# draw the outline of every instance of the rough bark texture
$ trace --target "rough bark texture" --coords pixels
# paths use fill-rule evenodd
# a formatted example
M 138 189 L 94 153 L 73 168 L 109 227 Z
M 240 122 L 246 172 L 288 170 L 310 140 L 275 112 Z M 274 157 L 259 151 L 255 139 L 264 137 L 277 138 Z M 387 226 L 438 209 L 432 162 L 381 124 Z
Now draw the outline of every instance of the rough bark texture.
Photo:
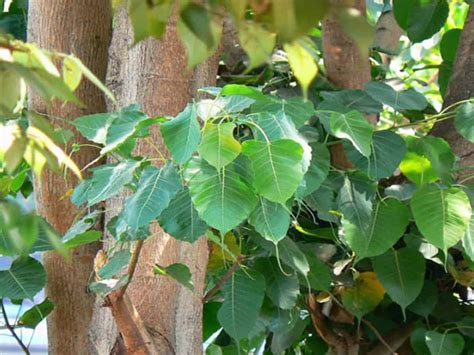
M 323 23 L 323 56 L 327 78 L 338 87 L 346 89 L 362 89 L 365 83 L 371 80 L 369 56 L 369 52 L 362 54 L 354 40 L 349 38 L 335 19 L 329 16 Z M 344 150 L 342 144 L 338 144 L 331 146 L 331 161 L 334 166 L 340 168 L 349 168 L 353 164 L 348 160 Z M 365 14 L 366 9 L 365 0 L 355 0 L 354 7 Z M 369 121 L 375 123 L 375 117 L 369 116 Z
M 99 0 L 36 0 L 29 3 L 28 40 L 37 43 L 40 47 L 67 53 L 73 53 L 83 61 L 100 79 L 104 80 L 106 75 L 108 52 L 111 30 L 111 9 L 109 1 Z M 45 253 L 44 263 L 48 276 L 46 292 L 55 305 L 55 309 L 48 318 L 49 354 L 89 354 L 91 346 L 88 331 L 92 321 L 92 312 L 95 299 L 94 295 L 86 291 L 98 245 L 91 245 L 74 249 L 70 259 L 66 260 L 55 253 Z M 69 227 L 78 211 L 65 196 L 66 191 L 77 183 L 70 175 L 66 182 L 62 175 L 45 171 L 41 179 L 35 180 L 35 192 L 37 211 L 45 217 L 59 233 L 64 233 Z M 85 114 L 106 111 L 104 95 L 88 81 L 83 81 L 76 93 L 80 100 L 86 105 L 83 109 L 73 105 L 56 102 L 50 104 L 41 99 L 35 92 L 30 92 L 29 101 L 29 109 L 49 116 L 57 127 L 66 127 L 63 118 L 72 119 Z M 74 160 L 80 168 L 96 158 L 97 150 L 81 149 L 80 153 L 72 155 Z M 77 133 L 73 141 L 84 142 Z
M 202 352 L 202 297 L 209 250 L 204 237 L 193 244 L 179 242 L 164 233 L 156 224 L 151 230 L 153 237 L 145 242 L 135 276 L 127 291 L 131 301 L 138 312 L 154 341 L 159 354 L 198 354 Z M 125 14 L 122 9 L 117 17 L 111 47 L 108 83 L 117 96 L 119 105 L 115 109 L 136 102 L 140 103 L 143 111 L 150 115 L 176 115 L 196 96 L 197 88 L 215 84 L 218 60 L 216 56 L 191 71 L 186 70 L 186 53 L 177 36 L 175 22 L 171 20 L 162 40 L 148 39 L 132 47 L 132 30 Z M 165 266 L 178 262 L 186 264 L 192 272 L 196 291 L 192 292 L 172 280 L 154 275 L 151 268 L 155 262 Z M 145 140 L 138 144 L 136 152 L 141 155 L 149 157 L 156 157 L 158 153 Z M 167 156 L 165 147 L 158 131 L 152 131 L 152 141 Z M 108 208 L 116 209 L 121 206 L 121 201 L 110 201 Z
M 450 80 L 448 86 L 444 103 L 445 108 L 456 102 L 474 97 L 474 6 L 471 6 L 462 32 L 460 41 Z M 439 123 L 433 129 L 432 134 L 439 136 L 447 140 L 450 144 L 455 154 L 461 158 L 460 164 L 464 166 L 470 166 L 474 165 L 474 145 L 460 136 L 457 132 L 453 125 L 453 120 L 447 120 Z

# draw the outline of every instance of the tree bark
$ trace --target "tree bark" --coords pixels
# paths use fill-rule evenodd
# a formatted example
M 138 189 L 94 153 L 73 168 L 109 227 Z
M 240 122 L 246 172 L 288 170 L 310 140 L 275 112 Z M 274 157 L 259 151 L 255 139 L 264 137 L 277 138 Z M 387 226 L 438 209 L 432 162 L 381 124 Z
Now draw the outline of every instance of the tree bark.
M 474 6 L 471 5 L 461 36 L 450 80 L 448 86 L 444 102 L 445 108 L 456 102 L 474 97 Z M 432 134 L 444 138 L 451 146 L 455 154 L 461 158 L 460 163 L 461 166 L 470 166 L 474 165 L 474 144 L 466 140 L 458 134 L 453 124 L 453 120 L 442 121 L 435 125 Z
M 369 59 L 369 51 L 362 53 L 357 45 L 343 30 L 337 20 L 330 16 L 323 22 L 323 57 L 327 78 L 333 83 L 339 87 L 345 89 L 362 89 L 365 83 L 371 80 L 370 64 Z M 352 167 L 352 163 L 348 159 L 346 155 L 342 144 L 337 144 L 330 147 L 332 164 L 336 167 L 344 169 Z M 365 16 L 366 9 L 365 0 L 356 0 L 353 7 L 362 12 Z M 375 117 L 368 116 L 368 120 L 375 124 Z
M 159 354 L 202 354 L 202 299 L 208 256 L 207 240 L 203 238 L 192 244 L 177 241 L 163 232 L 157 224 L 151 227 L 152 237 L 145 242 L 135 275 L 127 291 L 131 301 L 150 333 Z M 147 39 L 132 47 L 133 33 L 125 12 L 122 8 L 117 15 L 111 48 L 108 83 L 118 99 L 117 109 L 135 102 L 140 103 L 142 110 L 151 116 L 158 115 L 177 115 L 196 95 L 199 87 L 215 84 L 218 61 L 217 54 L 191 71 L 186 70 L 186 53 L 176 33 L 176 20 L 171 18 L 164 36 L 161 40 Z M 196 291 L 192 292 L 170 279 L 154 275 L 152 268 L 155 263 L 165 266 L 178 262 L 186 264 L 192 272 Z M 137 144 L 136 153 L 143 156 L 156 157 L 157 153 L 145 140 Z M 166 148 L 157 130 L 153 130 L 151 138 L 156 146 L 167 156 Z M 117 210 L 123 203 L 123 195 L 121 199 L 110 201 L 108 208 Z
M 43 48 L 66 53 L 74 53 L 101 80 L 105 80 L 111 29 L 111 6 L 108 0 L 36 0 L 29 3 L 28 40 L 36 43 Z M 48 338 L 50 354 L 91 354 L 90 349 L 94 348 L 94 339 L 88 338 L 88 331 L 91 325 L 95 296 L 87 291 L 87 285 L 93 269 L 93 260 L 100 245 L 95 244 L 74 249 L 70 259 L 66 260 L 54 252 L 44 254 L 44 265 L 48 275 L 46 294 L 55 303 L 55 309 L 48 318 Z M 40 179 L 35 179 L 35 189 L 36 207 L 39 213 L 46 218 L 57 231 L 62 234 L 70 227 L 78 210 L 65 196 L 68 189 L 74 187 L 77 181 L 71 176 L 66 179 L 60 174 L 45 171 Z M 106 104 L 104 95 L 88 81 L 84 80 L 76 92 L 77 97 L 85 104 L 84 108 L 58 102 L 48 103 L 32 90 L 29 95 L 29 109 L 48 116 L 56 127 L 68 127 L 63 119 L 72 119 L 87 114 L 106 111 Z M 97 150 L 84 148 L 78 153 L 72 156 L 80 168 L 97 157 Z M 84 143 L 84 139 L 76 132 L 73 142 Z

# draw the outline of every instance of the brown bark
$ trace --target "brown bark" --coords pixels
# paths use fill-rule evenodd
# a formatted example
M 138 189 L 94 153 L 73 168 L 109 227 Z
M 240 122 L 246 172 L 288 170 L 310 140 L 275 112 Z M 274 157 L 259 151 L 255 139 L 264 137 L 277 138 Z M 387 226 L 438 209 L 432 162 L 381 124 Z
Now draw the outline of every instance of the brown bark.
M 66 53 L 74 53 L 100 79 L 105 80 L 111 24 L 111 7 L 109 1 L 97 0 L 36 0 L 29 3 L 28 40 L 37 43 L 40 47 Z M 74 249 L 69 261 L 54 253 L 45 253 L 44 263 L 48 276 L 46 292 L 55 305 L 55 309 L 48 318 L 49 354 L 90 354 L 91 345 L 87 335 L 92 321 L 92 311 L 96 296 L 87 292 L 87 286 L 92 270 L 94 257 L 99 245 L 91 245 Z M 67 190 L 74 186 L 76 182 L 70 175 L 66 182 L 62 175 L 45 171 L 40 179 L 35 180 L 35 192 L 37 211 L 45 217 L 59 233 L 64 233 L 69 227 L 78 211 L 65 196 Z M 84 108 L 59 102 L 49 103 L 43 100 L 34 92 L 30 92 L 29 101 L 29 109 L 49 116 L 56 127 L 67 127 L 63 119 L 73 119 L 79 116 L 107 110 L 104 95 L 89 82 L 83 81 L 76 92 L 77 97 L 85 104 Z M 84 166 L 96 157 L 98 151 L 87 148 L 72 156 L 79 167 Z M 76 133 L 74 142 L 83 143 L 83 139 Z
M 474 97 L 474 6 L 471 6 L 463 29 L 452 72 L 445 97 L 444 104 L 445 108 L 459 101 Z M 449 142 L 455 154 L 461 158 L 460 165 L 465 166 L 470 166 L 474 165 L 474 144 L 466 140 L 459 135 L 453 125 L 453 120 L 446 120 L 435 125 L 432 134 L 442 137 Z
M 369 56 L 369 52 L 361 53 L 357 45 L 343 30 L 337 20 L 330 16 L 323 22 L 323 56 L 327 78 L 333 83 L 339 87 L 345 89 L 362 89 L 367 81 L 371 80 Z M 330 147 L 331 155 L 331 162 L 335 167 L 345 169 L 352 167 L 352 163 L 348 159 L 343 148 L 342 144 L 337 144 Z M 365 14 L 366 9 L 365 0 L 356 0 L 353 7 Z M 369 116 L 368 120 L 375 124 L 375 117 Z
M 135 276 L 126 292 L 151 336 L 159 354 L 198 354 L 202 352 L 202 298 L 208 255 L 207 241 L 203 238 L 192 244 L 179 242 L 164 233 L 157 224 L 150 229 L 153 237 L 146 241 L 141 253 Z M 147 39 L 132 47 L 132 32 L 127 16 L 121 9 L 116 20 L 110 55 L 109 85 L 116 94 L 119 104 L 115 109 L 136 102 L 141 104 L 142 110 L 151 116 L 156 115 L 177 115 L 195 96 L 199 87 L 215 84 L 217 72 L 217 55 L 191 71 L 186 70 L 186 53 L 177 36 L 175 20 L 171 20 L 162 40 Z M 155 263 L 165 266 L 177 262 L 185 263 L 192 272 L 195 289 L 194 293 L 172 280 L 154 275 L 152 268 Z M 137 145 L 136 154 L 156 158 L 157 154 L 145 140 Z M 165 147 L 157 129 L 152 134 L 153 143 L 167 156 Z M 121 199 L 109 202 L 108 207 L 116 210 L 122 203 Z

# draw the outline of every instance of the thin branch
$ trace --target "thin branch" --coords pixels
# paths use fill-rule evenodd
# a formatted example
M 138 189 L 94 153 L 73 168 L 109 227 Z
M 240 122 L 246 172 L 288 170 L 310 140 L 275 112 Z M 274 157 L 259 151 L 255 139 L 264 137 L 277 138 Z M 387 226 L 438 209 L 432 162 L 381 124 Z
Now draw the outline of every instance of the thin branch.
M 128 280 L 127 284 L 123 286 L 123 287 L 116 291 L 116 298 L 118 299 L 122 298 L 128 286 L 132 279 L 136 269 L 136 267 L 138 263 L 140 253 L 143 246 L 144 242 L 143 240 L 140 240 L 136 242 L 132 256 L 127 270 Z
M 227 271 L 218 282 L 203 298 L 203 303 L 205 303 L 209 301 L 223 286 L 226 282 L 237 269 L 240 265 L 240 261 L 245 257 L 242 255 L 240 255 L 230 268 Z
M 362 319 L 362 322 L 368 326 L 376 336 L 379 339 L 380 343 L 384 345 L 391 354 L 397 354 L 392 348 L 385 340 L 381 334 L 379 332 L 372 324 L 372 323 L 365 319 Z
M 29 349 L 27 347 L 18 336 L 15 331 L 13 326 L 9 323 L 8 317 L 2 299 L 0 299 L 0 303 L 3 316 L 5 322 L 5 326 L 10 332 L 17 342 L 24 352 L 25 354 L 29 355 L 30 353 Z

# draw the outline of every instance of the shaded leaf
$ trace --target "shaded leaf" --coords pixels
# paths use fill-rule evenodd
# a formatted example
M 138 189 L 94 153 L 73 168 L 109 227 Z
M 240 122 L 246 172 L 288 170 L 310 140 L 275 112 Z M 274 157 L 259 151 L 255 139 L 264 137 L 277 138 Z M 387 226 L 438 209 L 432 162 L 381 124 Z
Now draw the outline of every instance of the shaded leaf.
M 185 287 L 192 291 L 194 290 L 194 285 L 192 279 L 192 275 L 188 267 L 184 264 L 179 263 L 175 263 L 166 267 L 162 267 L 157 264 L 153 265 L 153 272 L 158 275 L 167 276 L 172 278 Z
M 460 334 L 456 333 L 446 333 L 448 332 L 441 333 L 434 331 L 427 331 L 425 334 L 425 341 L 432 355 L 443 354 L 456 355 L 461 354 L 465 344 L 464 338 Z
M 14 260 L 9 269 L 0 270 L 0 298 L 19 299 L 28 299 L 33 300 L 33 297 L 46 285 L 46 274 L 44 269 L 40 262 L 30 257 L 20 258 Z
M 249 217 L 249 223 L 254 226 L 256 231 L 264 238 L 276 244 L 286 236 L 290 223 L 290 212 L 286 206 L 271 201 L 259 196 L 259 200 L 255 209 Z
M 393 89 L 392 87 L 385 83 L 377 81 L 372 81 L 365 84 L 364 89 L 372 98 L 382 103 L 392 107 L 396 110 L 400 111 L 405 110 L 413 110 L 422 111 L 427 107 L 428 103 L 424 95 L 419 93 L 414 89 L 408 89 L 400 92 Z
M 54 308 L 54 304 L 47 298 L 39 304 L 36 304 L 22 314 L 17 323 L 18 326 L 34 329 L 39 323 L 49 315 Z
M 345 308 L 350 312 L 360 319 L 366 314 L 374 310 L 384 297 L 385 291 L 382 285 L 378 280 L 374 272 L 364 272 L 359 274 L 359 276 L 355 281 L 354 286 L 349 288 L 344 288 L 342 295 L 342 301 Z
M 465 102 L 457 109 L 455 117 L 455 126 L 458 132 L 466 139 L 471 142 L 474 142 L 474 103 L 470 102 Z

